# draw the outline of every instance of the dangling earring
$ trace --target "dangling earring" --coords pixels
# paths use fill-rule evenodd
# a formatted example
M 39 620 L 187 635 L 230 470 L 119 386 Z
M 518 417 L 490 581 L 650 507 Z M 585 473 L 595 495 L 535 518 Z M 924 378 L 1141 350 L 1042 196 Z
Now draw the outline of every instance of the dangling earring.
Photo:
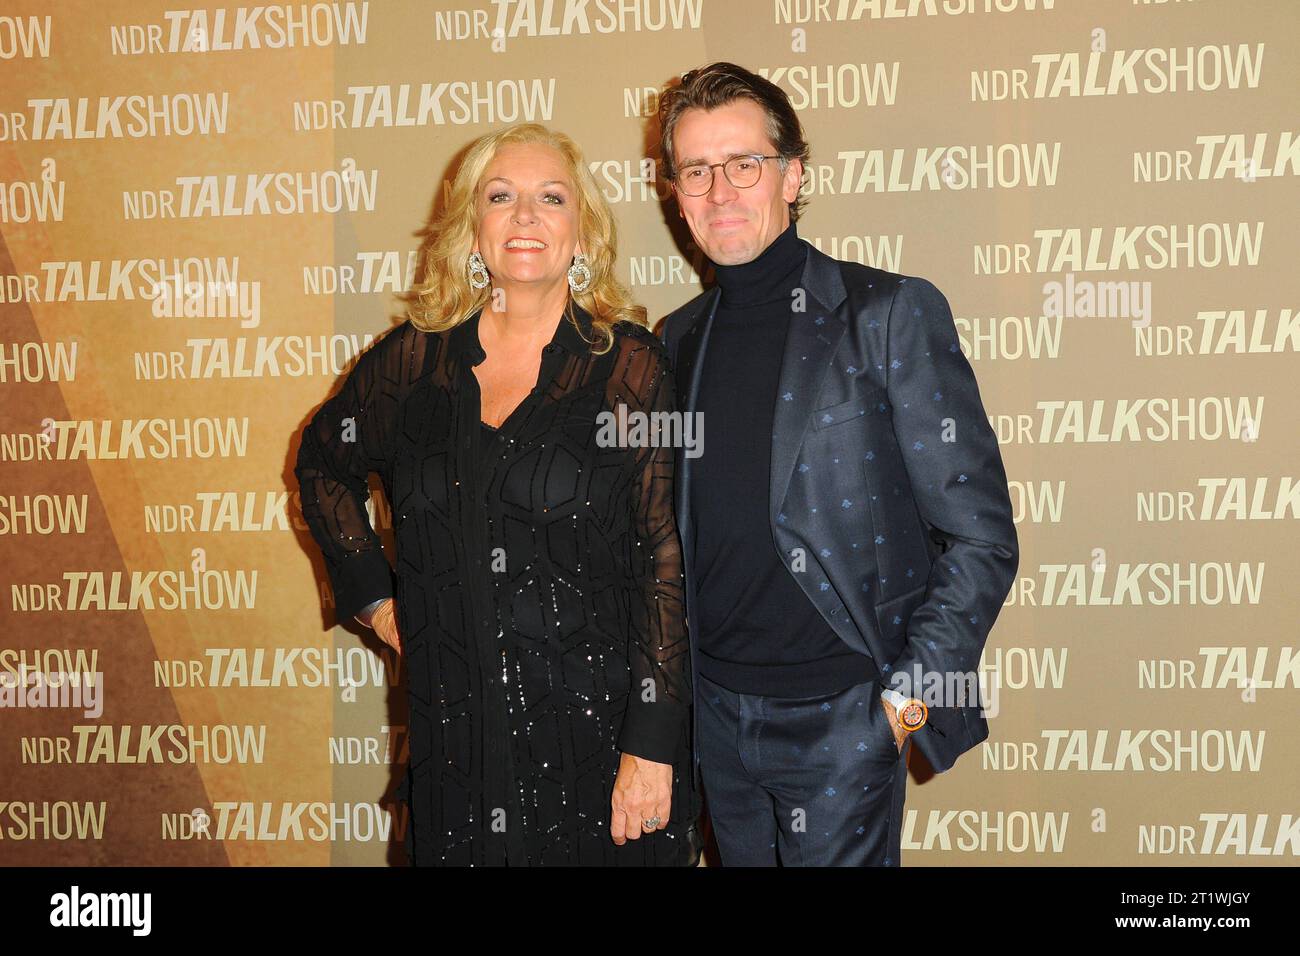
M 587 256 L 580 252 L 575 255 L 573 262 L 567 273 L 569 285 L 574 293 L 582 293 L 588 288 L 592 279 L 592 272 L 587 263 Z
M 469 257 L 467 265 L 468 281 L 473 289 L 485 289 L 490 283 L 490 276 L 487 270 L 485 262 L 479 252 L 475 250 Z

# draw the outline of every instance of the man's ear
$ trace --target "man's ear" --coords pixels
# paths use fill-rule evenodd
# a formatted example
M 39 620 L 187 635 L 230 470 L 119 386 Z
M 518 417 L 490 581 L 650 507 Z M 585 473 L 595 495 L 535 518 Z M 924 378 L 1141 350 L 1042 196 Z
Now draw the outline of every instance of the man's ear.
M 792 202 L 797 198 L 804 173 L 802 161 L 796 158 L 788 164 L 783 182 L 783 197 L 788 202 Z M 793 189 L 793 196 L 787 196 L 791 189 Z

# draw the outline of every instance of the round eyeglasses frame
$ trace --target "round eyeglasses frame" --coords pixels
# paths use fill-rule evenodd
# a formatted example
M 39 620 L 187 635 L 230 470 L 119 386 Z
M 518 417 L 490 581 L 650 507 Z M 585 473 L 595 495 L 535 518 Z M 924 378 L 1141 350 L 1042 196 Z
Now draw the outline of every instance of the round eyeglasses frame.
M 782 155 L 741 154 L 730 158 L 726 161 L 712 164 L 695 163 L 679 169 L 673 179 L 674 185 L 685 194 L 689 196 L 699 196 L 707 194 L 712 188 L 715 174 L 713 170 L 718 167 L 722 167 L 726 179 L 734 188 L 749 188 L 756 184 L 761 177 L 762 161 L 768 159 L 783 159 Z M 709 175 L 705 188 L 697 192 L 690 191 L 683 183 L 682 173 L 694 169 L 708 169 Z M 756 171 L 751 182 L 736 182 L 737 168 L 734 164 L 745 160 L 756 160 Z

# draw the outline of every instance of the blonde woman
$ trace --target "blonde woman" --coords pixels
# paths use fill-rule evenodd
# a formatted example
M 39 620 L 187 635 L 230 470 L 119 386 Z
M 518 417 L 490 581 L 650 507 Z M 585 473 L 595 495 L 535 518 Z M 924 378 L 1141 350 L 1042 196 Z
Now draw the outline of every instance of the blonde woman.
M 566 135 L 525 123 L 477 139 L 458 171 L 446 210 L 429 231 L 422 282 L 411 292 L 407 319 L 361 356 L 338 395 L 324 405 L 305 429 L 296 466 L 304 515 L 324 556 L 340 620 L 356 615 L 404 657 L 410 706 L 408 775 L 399 792 L 410 809 L 407 848 L 412 865 L 692 865 L 698 859 L 697 810 L 688 754 L 689 652 L 682 600 L 682 556 L 672 508 L 673 448 L 610 442 L 602 413 L 675 411 L 675 383 L 663 349 L 615 276 L 614 220 L 577 147 Z M 367 474 L 379 472 L 393 511 L 397 568 L 394 576 L 365 512 Z

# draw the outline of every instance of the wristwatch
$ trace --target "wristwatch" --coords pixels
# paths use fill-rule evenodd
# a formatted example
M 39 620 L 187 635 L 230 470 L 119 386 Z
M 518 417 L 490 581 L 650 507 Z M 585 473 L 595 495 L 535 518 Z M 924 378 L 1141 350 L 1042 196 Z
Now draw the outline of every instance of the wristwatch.
M 899 723 L 906 732 L 910 733 L 921 729 L 926 723 L 928 716 L 928 709 L 922 700 L 915 698 L 910 698 L 891 688 L 883 691 L 881 695 L 883 699 L 887 700 L 894 706 Z

